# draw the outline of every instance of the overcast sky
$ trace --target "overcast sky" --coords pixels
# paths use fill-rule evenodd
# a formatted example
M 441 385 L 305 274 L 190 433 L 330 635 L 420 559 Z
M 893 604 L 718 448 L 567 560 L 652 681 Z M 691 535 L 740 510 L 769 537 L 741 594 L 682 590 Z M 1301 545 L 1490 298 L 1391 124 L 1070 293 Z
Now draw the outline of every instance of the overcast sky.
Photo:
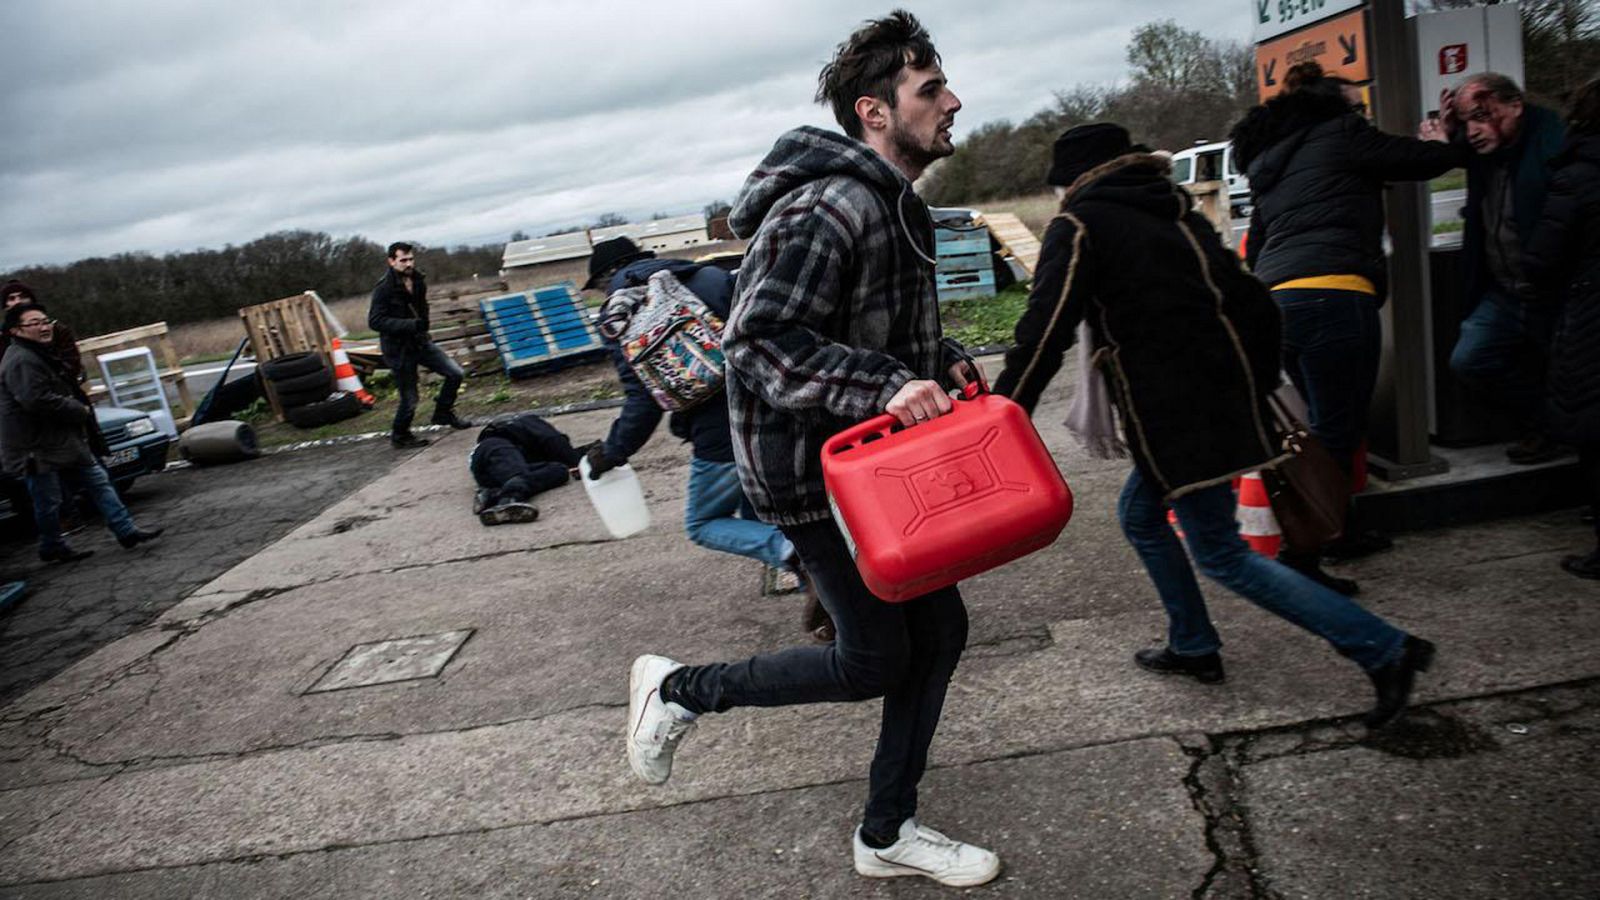
M 860 20 L 891 8 L 825 0 L 723 2 L 500 0 L 267 0 L 245 3 L 186 0 L 0 0 L 0 32 L 8 36 L 0 110 L 7 127 L 0 158 L 0 270 L 124 252 L 160 253 L 241 243 L 275 230 L 304 229 L 437 245 L 501 241 L 517 228 L 535 234 L 614 211 L 638 218 L 657 212 L 697 212 L 710 200 L 732 199 L 744 177 L 782 131 L 799 124 L 834 125 L 811 100 L 817 69 Z M 995 118 L 1018 121 L 1050 103 L 1054 90 L 1125 79 L 1124 46 L 1135 26 L 1167 16 L 1210 36 L 1247 40 L 1251 21 L 1246 0 L 1040 0 L 1036 2 L 930 0 L 908 4 L 933 35 L 963 106 L 956 137 Z

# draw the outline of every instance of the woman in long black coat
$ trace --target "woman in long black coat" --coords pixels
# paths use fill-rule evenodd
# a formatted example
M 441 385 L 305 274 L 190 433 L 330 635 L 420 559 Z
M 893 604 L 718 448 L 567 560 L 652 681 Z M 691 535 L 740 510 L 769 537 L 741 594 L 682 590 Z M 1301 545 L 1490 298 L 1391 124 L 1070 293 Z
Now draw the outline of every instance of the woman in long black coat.
M 1547 408 L 1551 437 L 1578 446 L 1580 466 L 1591 504 L 1600 504 L 1600 77 L 1580 87 L 1572 103 L 1567 144 L 1554 161 L 1556 167 L 1540 220 L 1524 256 L 1525 270 L 1539 288 L 1542 300 L 1563 304 L 1551 352 Z M 1600 579 L 1600 528 L 1597 524 L 1597 548 L 1586 555 L 1565 557 L 1560 565 L 1578 577 Z

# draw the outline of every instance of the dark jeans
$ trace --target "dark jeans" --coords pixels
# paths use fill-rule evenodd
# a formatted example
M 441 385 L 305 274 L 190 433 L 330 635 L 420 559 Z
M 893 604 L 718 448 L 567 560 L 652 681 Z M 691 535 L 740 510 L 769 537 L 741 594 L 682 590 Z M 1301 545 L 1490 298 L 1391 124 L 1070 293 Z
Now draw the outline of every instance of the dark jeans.
M 108 527 L 119 538 L 132 534 L 137 529 L 134 520 L 116 492 L 104 467 L 98 463 L 88 465 L 26 475 L 25 481 L 32 497 L 40 553 L 60 551 L 67 547 L 62 535 L 59 514 L 64 497 L 71 497 L 82 490 L 95 505 Z
M 838 639 L 832 644 L 798 646 L 737 662 L 688 667 L 679 678 L 680 691 L 693 711 L 723 711 L 742 706 L 780 706 L 824 702 L 848 702 L 884 698 L 876 752 L 871 765 L 863 828 L 874 835 L 894 837 L 901 823 L 916 813 L 917 792 L 950 680 L 966 643 L 969 620 L 958 589 L 952 586 L 896 605 L 884 602 L 867 590 L 833 521 L 781 528 L 792 542 L 824 606 L 834 621 Z
M 414 344 L 395 347 L 386 340 L 380 344 L 384 361 L 391 371 L 399 396 L 399 401 L 393 423 L 393 432 L 399 434 L 409 432 L 419 400 L 418 366 L 423 367 L 443 377 L 444 381 L 435 403 L 434 418 L 444 416 L 452 411 L 456 396 L 464 377 L 464 369 L 430 340 L 419 346 Z
M 1381 350 L 1381 327 L 1376 297 L 1353 291 L 1310 289 L 1274 290 L 1273 295 L 1283 312 L 1283 366 L 1308 404 L 1309 428 L 1347 472 L 1367 431 L 1369 410 L 1375 386 Z
M 1225 483 L 1192 492 L 1170 502 L 1201 572 L 1260 607 L 1328 641 L 1335 650 L 1370 672 L 1397 658 L 1406 634 L 1343 596 L 1274 561 L 1253 552 L 1239 534 L 1235 513 L 1236 500 L 1230 485 Z M 1187 555 L 1166 518 L 1166 505 L 1158 487 L 1135 469 L 1128 479 L 1118 504 L 1119 518 L 1126 537 L 1138 553 L 1158 591 L 1169 620 L 1168 646 L 1178 655 L 1204 655 L 1217 651 L 1221 645 Z
M 1485 293 L 1460 327 L 1460 335 L 1451 355 L 1450 368 L 1461 381 L 1489 402 L 1509 414 L 1526 433 L 1541 430 L 1549 347 L 1553 333 L 1553 320 L 1548 312 L 1520 303 L 1491 291 Z
M 469 459 L 469 468 L 477 484 L 495 492 L 494 502 L 510 501 L 525 502 L 537 494 L 566 484 L 570 479 L 570 469 L 562 463 L 543 460 L 530 460 L 519 445 L 503 437 L 488 436 L 481 439 L 475 447 Z

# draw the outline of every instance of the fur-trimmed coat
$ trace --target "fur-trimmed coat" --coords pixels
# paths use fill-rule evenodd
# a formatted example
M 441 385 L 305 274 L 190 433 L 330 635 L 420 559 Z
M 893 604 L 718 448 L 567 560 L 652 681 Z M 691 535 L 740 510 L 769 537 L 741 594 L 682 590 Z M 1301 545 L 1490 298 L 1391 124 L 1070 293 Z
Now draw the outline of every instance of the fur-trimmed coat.
M 1087 317 L 1095 343 L 1095 361 L 1106 376 L 1134 462 L 1171 499 L 1278 462 L 1282 449 L 1265 400 L 1279 380 L 1280 313 L 1263 285 L 1243 270 L 1236 256 L 1224 247 L 1209 221 L 1193 209 L 1191 197 L 1167 178 L 1169 163 L 1160 156 L 1130 153 L 1083 174 L 1068 190 L 1059 214 L 1048 226 L 1028 303 L 995 389 L 1031 411 L 1074 340 L 1076 325 Z

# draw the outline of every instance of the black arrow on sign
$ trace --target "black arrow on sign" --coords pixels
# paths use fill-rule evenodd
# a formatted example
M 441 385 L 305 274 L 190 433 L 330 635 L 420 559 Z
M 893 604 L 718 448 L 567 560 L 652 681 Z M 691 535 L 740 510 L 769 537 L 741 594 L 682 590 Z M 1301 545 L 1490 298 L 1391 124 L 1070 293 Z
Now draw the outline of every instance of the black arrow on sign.
M 1268 60 L 1264 68 L 1264 82 L 1265 86 L 1270 87 L 1277 85 L 1274 75 L 1277 59 Z
M 1339 38 L 1339 43 L 1345 52 L 1345 56 L 1341 64 L 1348 65 L 1355 63 L 1357 56 L 1357 48 L 1356 35 L 1352 34 L 1347 37 L 1342 35 Z

